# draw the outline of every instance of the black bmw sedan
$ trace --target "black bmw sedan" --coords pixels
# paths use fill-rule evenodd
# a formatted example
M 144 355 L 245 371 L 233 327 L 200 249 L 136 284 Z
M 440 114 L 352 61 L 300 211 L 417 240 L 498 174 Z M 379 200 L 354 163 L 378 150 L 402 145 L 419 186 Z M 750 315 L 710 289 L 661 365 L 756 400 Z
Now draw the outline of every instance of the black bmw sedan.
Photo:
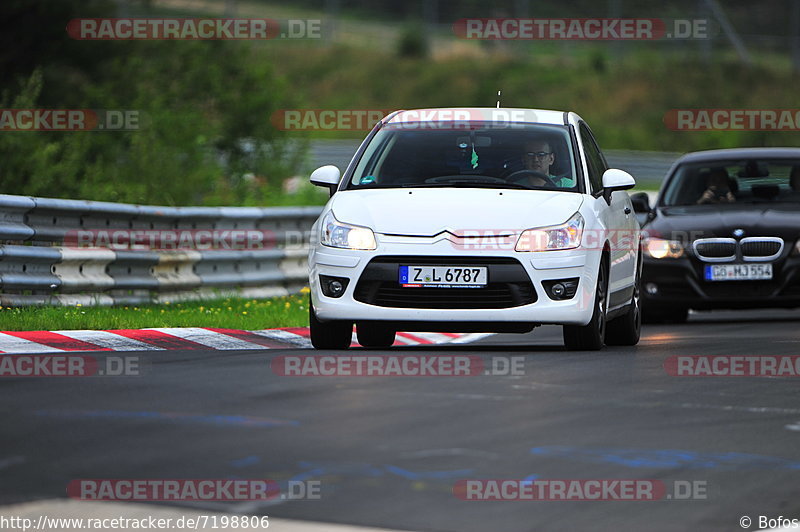
M 631 197 L 643 227 L 644 262 L 642 276 L 643 317 L 647 322 L 685 321 L 689 309 L 706 310 L 800 306 L 800 148 L 743 148 L 690 153 L 677 160 L 665 178 L 655 204 L 652 208 L 644 192 Z

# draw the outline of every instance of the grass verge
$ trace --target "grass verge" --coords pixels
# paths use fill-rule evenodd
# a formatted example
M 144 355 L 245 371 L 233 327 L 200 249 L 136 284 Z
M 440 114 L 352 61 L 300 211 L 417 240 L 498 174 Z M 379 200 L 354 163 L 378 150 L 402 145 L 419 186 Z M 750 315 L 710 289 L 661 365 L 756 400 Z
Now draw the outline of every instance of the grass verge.
M 82 330 L 133 329 L 163 327 L 209 327 L 251 330 L 271 328 L 308 326 L 308 297 L 306 293 L 295 295 L 264 300 L 233 298 L 155 305 L 107 307 L 0 307 L 0 330 L 13 331 L 57 330 Z

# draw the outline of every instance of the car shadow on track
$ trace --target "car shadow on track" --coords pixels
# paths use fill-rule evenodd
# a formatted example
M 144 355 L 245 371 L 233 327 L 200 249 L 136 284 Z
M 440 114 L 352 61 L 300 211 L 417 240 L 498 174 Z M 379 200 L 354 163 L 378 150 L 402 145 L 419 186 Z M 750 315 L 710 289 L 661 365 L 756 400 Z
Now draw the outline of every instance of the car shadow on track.
M 636 352 L 637 347 L 607 347 L 599 351 L 567 351 L 563 345 L 523 345 L 522 344 L 490 344 L 430 345 L 408 346 L 395 346 L 388 349 L 369 349 L 361 347 L 353 347 L 348 351 L 367 353 L 373 352 L 410 353 L 425 351 L 452 352 L 462 352 L 466 351 L 488 353 L 504 352 L 525 353 L 535 353 L 594 354 L 632 354 Z
M 766 309 L 762 310 L 733 310 L 703 311 L 690 313 L 689 320 L 684 324 L 677 324 L 672 326 L 700 326 L 716 324 L 757 323 L 757 322 L 784 323 L 800 322 L 800 310 L 796 309 Z

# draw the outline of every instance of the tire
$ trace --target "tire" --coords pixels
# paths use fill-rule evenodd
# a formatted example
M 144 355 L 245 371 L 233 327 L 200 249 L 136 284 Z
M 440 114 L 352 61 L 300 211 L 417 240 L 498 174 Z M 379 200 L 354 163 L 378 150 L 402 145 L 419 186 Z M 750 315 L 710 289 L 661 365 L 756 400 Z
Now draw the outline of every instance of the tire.
M 640 339 L 642 320 L 641 295 L 641 261 L 637 267 L 634 287 L 634 291 L 629 308 L 624 314 L 610 321 L 607 325 L 605 344 L 611 346 L 632 346 L 638 344 Z
M 598 280 L 593 313 L 590 321 L 586 326 L 564 325 L 562 330 L 564 343 L 568 351 L 594 351 L 599 350 L 604 346 L 606 329 L 606 315 L 608 303 L 608 262 L 604 254 L 598 273 Z
M 659 307 L 653 308 L 654 303 L 650 303 L 643 306 L 643 321 L 647 324 L 656 324 L 673 323 L 678 324 L 687 322 L 688 317 L 688 309 L 684 307 Z
M 385 325 L 377 323 L 362 322 L 357 324 L 356 328 L 358 343 L 364 347 L 369 348 L 388 348 L 394 343 L 396 335 L 396 331 Z
M 353 322 L 339 321 L 320 322 L 317 318 L 313 306 L 309 303 L 309 312 L 310 334 L 312 345 L 317 349 L 346 349 L 350 347 L 352 339 L 352 334 Z

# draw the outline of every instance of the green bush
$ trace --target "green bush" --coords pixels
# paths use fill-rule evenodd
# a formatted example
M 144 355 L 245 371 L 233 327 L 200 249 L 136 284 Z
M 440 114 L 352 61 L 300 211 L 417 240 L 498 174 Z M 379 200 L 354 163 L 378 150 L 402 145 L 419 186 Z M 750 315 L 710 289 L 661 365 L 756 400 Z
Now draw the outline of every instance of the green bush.
M 397 46 L 397 53 L 400 57 L 415 58 L 424 58 L 428 56 L 429 52 L 429 45 L 424 27 L 418 23 L 411 25 L 406 25 L 402 30 L 399 36 Z
M 793 131 L 671 131 L 664 123 L 664 115 L 673 109 L 716 108 L 756 109 L 796 109 L 798 76 L 786 70 L 762 65 L 746 67 L 735 61 L 720 61 L 708 64 L 692 56 L 654 55 L 644 51 L 631 52 L 625 59 L 614 61 L 589 45 L 574 57 L 560 57 L 557 52 L 522 55 L 454 56 L 434 59 L 397 58 L 380 51 L 341 46 L 313 49 L 285 49 L 276 67 L 299 91 L 298 97 L 315 103 L 312 107 L 392 109 L 465 106 L 495 106 L 497 89 L 502 89 L 502 106 L 512 107 L 572 110 L 588 120 L 604 149 L 684 151 L 742 146 L 790 146 L 800 144 L 800 133 Z M 339 136 L 362 137 L 364 132 L 341 132 Z M 531 50 L 538 50 L 540 45 L 535 43 Z
M 204 204 L 269 204 L 280 193 L 282 181 L 298 170 L 307 145 L 300 139 L 287 139 L 269 121 L 276 110 L 300 105 L 261 48 L 250 42 L 157 41 L 113 42 L 64 40 L 64 24 L 46 26 L 38 38 L 48 45 L 37 48 L 33 42 L 24 42 L 12 54 L 0 55 L 0 64 L 16 75 L 0 80 L 2 108 L 134 110 L 139 113 L 141 126 L 135 131 L 0 132 L 0 189 L 5 193 L 127 202 L 179 205 Z M 113 4 L 96 0 L 31 0 L 26 3 L 14 0 L 10 7 L 19 19 L 33 24 L 41 17 L 65 20 L 85 14 L 84 8 L 99 16 L 114 15 Z M 61 54 L 50 44 L 61 43 Z

